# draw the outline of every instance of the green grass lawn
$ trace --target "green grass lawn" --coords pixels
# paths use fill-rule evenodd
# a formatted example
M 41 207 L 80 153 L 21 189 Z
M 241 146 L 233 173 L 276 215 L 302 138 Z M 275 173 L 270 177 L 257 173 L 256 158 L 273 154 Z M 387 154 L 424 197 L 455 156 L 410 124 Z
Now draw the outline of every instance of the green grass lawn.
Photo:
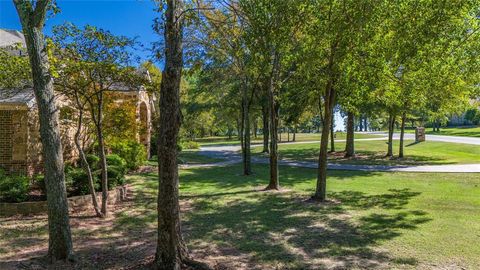
M 356 141 L 355 145 L 357 157 L 353 159 L 347 159 L 343 158 L 343 151 L 345 147 L 345 142 L 340 142 L 336 143 L 336 149 L 339 153 L 330 154 L 329 158 L 331 162 L 350 164 L 381 164 L 392 165 L 407 164 L 414 165 L 437 164 L 457 164 L 480 163 L 480 146 L 461 144 L 429 141 L 416 144 L 414 141 L 405 141 L 405 158 L 401 159 L 393 159 L 385 158 L 387 147 L 386 141 L 380 140 L 375 141 Z M 280 158 L 292 160 L 301 160 L 314 161 L 318 159 L 319 147 L 319 143 L 300 144 L 279 145 Z M 399 141 L 394 139 L 394 154 L 397 155 Z M 255 155 L 265 155 L 260 153 L 261 148 L 252 148 Z
M 231 145 L 240 144 L 240 141 L 236 137 L 232 137 L 232 140 L 227 137 L 222 137 L 211 137 L 199 138 L 195 140 L 202 146 L 213 145 Z M 296 141 L 319 141 L 321 136 L 320 133 L 296 133 Z M 357 133 L 355 136 L 357 139 L 370 138 L 378 138 L 378 135 Z M 336 132 L 336 140 L 342 140 L 346 139 L 346 132 Z M 257 138 L 251 137 L 252 143 L 263 143 L 263 136 L 259 135 Z M 282 133 L 281 136 L 282 142 L 288 142 L 288 137 L 287 133 Z M 293 136 L 294 135 L 290 134 L 290 140 L 293 140 Z
M 432 128 L 426 128 L 426 132 L 427 134 L 438 135 L 459 136 L 476 137 L 480 137 L 480 127 L 452 127 L 450 128 L 440 128 L 440 132 L 434 132 L 433 133 Z M 411 129 L 407 130 L 406 131 L 406 132 L 411 133 L 415 133 L 415 130 Z
M 257 165 L 253 166 L 254 175 L 246 177 L 240 175 L 241 167 L 237 165 L 228 167 L 185 169 L 180 171 L 180 191 L 184 237 L 195 258 L 231 267 L 218 269 L 465 269 L 480 269 L 480 174 L 454 174 L 328 171 L 328 203 L 320 204 L 307 202 L 315 187 L 316 169 L 280 167 L 281 192 L 264 192 L 259 190 L 267 184 L 269 166 Z M 78 269 L 112 269 L 127 268 L 153 256 L 155 249 L 157 216 L 156 211 L 157 177 L 154 172 L 127 176 L 134 195 L 131 200 L 112 208 L 112 215 L 106 219 L 93 218 L 91 213 L 72 213 L 71 223 Z M 46 215 L 24 217 L 0 218 L 0 269 L 5 262 L 29 259 L 24 265 L 32 263 L 30 258 L 45 255 L 48 241 Z
M 198 154 L 198 150 L 182 150 L 179 154 L 179 164 L 200 164 L 213 163 L 223 161 L 223 159 L 216 158 L 210 157 L 204 155 L 200 155 Z M 153 160 L 148 160 L 146 164 L 147 165 L 153 166 L 157 166 L 158 164 L 157 160 L 155 159 Z
M 480 233 L 480 174 L 387 173 L 330 171 L 328 181 L 328 195 L 333 202 L 320 205 L 304 201 L 314 192 L 316 170 L 281 167 L 281 185 L 288 191 L 279 193 L 257 191 L 267 183 L 268 166 L 254 166 L 255 175 L 247 177 L 240 176 L 240 166 L 223 168 L 191 169 L 181 171 L 181 204 L 187 209 L 183 216 L 186 239 L 190 248 L 231 263 L 242 263 L 245 269 L 321 269 L 335 265 L 342 269 L 375 269 L 409 269 L 460 268 L 475 269 L 480 268 Z M 130 178 L 138 195 L 137 207 L 120 214 L 116 221 L 123 228 L 135 231 L 147 227 L 154 228 L 156 224 L 155 206 L 141 203 L 146 198 L 155 199 L 157 183 L 155 174 L 131 176 Z

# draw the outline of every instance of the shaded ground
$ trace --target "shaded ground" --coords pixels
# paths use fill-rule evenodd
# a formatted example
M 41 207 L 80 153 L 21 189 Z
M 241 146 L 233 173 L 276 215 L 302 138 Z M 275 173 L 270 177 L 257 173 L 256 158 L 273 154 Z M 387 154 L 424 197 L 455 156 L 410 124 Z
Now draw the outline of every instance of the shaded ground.
M 480 178 L 478 174 L 434 174 L 388 173 L 330 171 L 328 188 L 330 201 L 324 205 L 306 202 L 315 185 L 315 170 L 281 167 L 281 184 L 286 190 L 282 192 L 262 192 L 258 190 L 267 183 L 268 169 L 264 166 L 254 166 L 255 175 L 247 177 L 239 176 L 240 166 L 181 170 L 181 199 L 184 236 L 195 257 L 223 269 L 406 269 L 416 268 L 425 269 L 476 269 L 480 267 L 478 237 L 474 232 L 480 231 Z M 152 260 L 155 249 L 156 197 L 157 179 L 153 172 L 129 176 L 135 196 L 115 209 L 112 217 L 104 221 L 92 217 L 87 213 L 74 213 L 71 220 L 78 263 L 74 266 L 78 269 L 144 269 L 144 264 Z M 0 218 L 0 269 L 42 269 L 41 260 L 30 258 L 46 254 L 46 216 L 30 217 Z

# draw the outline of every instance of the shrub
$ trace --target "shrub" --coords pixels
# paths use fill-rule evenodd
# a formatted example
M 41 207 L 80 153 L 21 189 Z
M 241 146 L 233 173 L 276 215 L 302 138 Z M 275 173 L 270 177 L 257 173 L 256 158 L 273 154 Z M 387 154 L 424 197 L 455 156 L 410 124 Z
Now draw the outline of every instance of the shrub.
M 109 169 L 112 166 L 118 167 L 124 175 L 127 171 L 126 162 L 123 158 L 118 155 L 114 154 L 111 154 L 106 156 L 107 164 Z
M 97 156 L 92 154 L 88 154 L 87 156 L 86 154 L 86 158 L 89 165 L 92 169 L 97 169 L 99 165 L 100 158 Z
M 87 174 L 83 168 L 75 168 L 71 170 L 66 175 L 66 179 L 68 178 L 70 182 L 68 182 L 67 189 L 71 195 L 85 195 L 90 193 L 88 178 Z M 93 181 L 95 190 L 100 190 L 99 175 L 94 172 L 92 172 Z
M 43 174 L 38 174 L 33 177 L 34 182 L 41 190 L 44 195 L 46 195 L 46 190 L 45 179 Z
M 146 159 L 146 151 L 144 145 L 141 144 L 135 141 L 116 141 L 118 142 L 111 143 L 110 147 L 112 152 L 118 155 L 126 161 L 126 165 L 129 170 L 135 170 L 145 163 Z
M 30 182 L 27 176 L 21 175 L 6 175 L 4 171 L 0 169 L 0 197 L 3 201 L 12 202 L 20 202 L 24 201 L 28 198 L 28 194 L 30 185 Z
M 157 132 L 153 132 L 151 135 L 150 142 L 150 147 L 149 152 L 150 150 L 150 156 L 152 156 L 156 155 L 158 151 L 157 138 Z
M 200 147 L 199 143 L 194 141 L 183 141 L 179 143 L 181 144 L 180 145 L 179 150 L 188 149 L 199 149 Z
M 474 124 L 474 125 L 478 125 L 480 121 L 480 110 L 476 108 L 469 108 L 465 113 L 465 119 L 470 122 Z
M 116 187 L 116 186 L 123 185 L 125 182 L 125 175 L 122 168 L 118 166 L 109 166 L 108 169 L 107 173 L 108 177 L 108 189 L 110 190 Z

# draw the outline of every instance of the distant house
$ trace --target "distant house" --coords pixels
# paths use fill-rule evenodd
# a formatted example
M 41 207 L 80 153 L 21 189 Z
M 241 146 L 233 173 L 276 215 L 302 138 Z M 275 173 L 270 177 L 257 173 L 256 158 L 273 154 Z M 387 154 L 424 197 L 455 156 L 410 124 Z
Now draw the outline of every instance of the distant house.
M 43 171 L 40 139 L 38 114 L 33 89 L 27 88 L 23 89 L 0 89 L 0 167 L 9 173 L 18 173 L 32 175 Z M 134 106 L 138 126 L 136 140 L 144 144 L 148 152 L 150 145 L 150 140 L 152 101 L 150 97 L 143 87 L 132 89 L 119 85 L 112 91 L 116 99 L 115 103 L 125 106 Z M 60 127 L 65 162 L 76 160 L 78 155 L 73 142 L 73 138 L 75 131 L 68 117 L 63 117 L 61 112 Z M 25 55 L 25 41 L 22 33 L 18 31 L 0 29 L 0 47 L 16 55 Z M 58 96 L 56 102 L 60 109 L 70 109 L 69 101 Z

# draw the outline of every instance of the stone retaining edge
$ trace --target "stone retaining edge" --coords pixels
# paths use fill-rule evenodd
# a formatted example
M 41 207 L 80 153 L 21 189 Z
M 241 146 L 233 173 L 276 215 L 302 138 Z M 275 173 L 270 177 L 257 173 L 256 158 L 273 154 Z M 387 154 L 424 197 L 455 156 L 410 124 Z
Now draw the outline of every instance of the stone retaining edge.
M 47 211 L 47 201 L 34 201 L 32 202 L 10 203 L 0 203 L 0 216 L 28 215 L 37 214 L 45 214 Z M 85 210 L 89 208 L 93 209 L 91 194 L 87 194 L 87 195 L 68 197 L 69 211 L 74 212 Z M 128 185 L 126 185 L 117 187 L 113 190 L 109 190 L 109 196 L 108 204 L 113 205 L 117 203 L 125 200 L 129 189 Z M 97 198 L 100 205 L 101 202 L 101 192 L 97 192 Z

